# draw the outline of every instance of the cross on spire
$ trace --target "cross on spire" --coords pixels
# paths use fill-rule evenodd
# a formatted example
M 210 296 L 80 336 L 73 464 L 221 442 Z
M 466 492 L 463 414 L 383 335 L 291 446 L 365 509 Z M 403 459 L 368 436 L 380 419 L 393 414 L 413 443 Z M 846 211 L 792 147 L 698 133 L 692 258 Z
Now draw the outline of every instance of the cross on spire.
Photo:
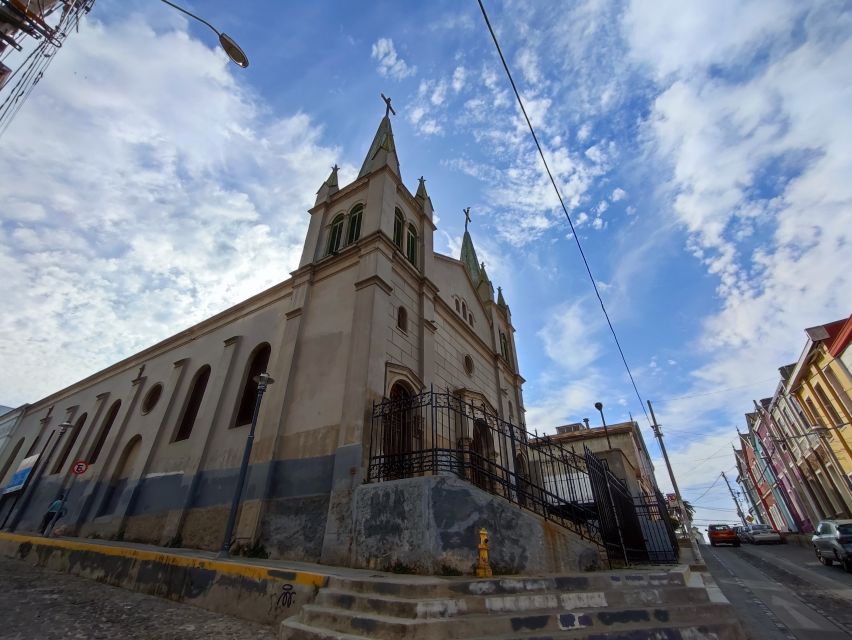
M 388 117 L 390 112 L 396 115 L 396 112 L 391 105 L 391 98 L 387 97 L 381 92 L 381 97 L 386 105 L 386 112 L 385 117 Z
M 331 169 L 333 170 L 331 171 L 337 172 L 339 170 L 339 166 L 335 163 Z
M 470 213 L 470 207 L 465 207 L 463 211 L 465 215 L 465 231 L 467 232 L 468 228 L 468 224 L 469 224 L 471 220 Z

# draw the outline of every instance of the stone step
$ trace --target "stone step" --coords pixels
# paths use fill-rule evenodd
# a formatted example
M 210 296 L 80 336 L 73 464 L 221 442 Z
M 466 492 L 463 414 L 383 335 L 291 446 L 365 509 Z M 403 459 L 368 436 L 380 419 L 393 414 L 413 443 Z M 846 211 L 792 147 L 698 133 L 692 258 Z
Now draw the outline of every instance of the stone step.
M 730 618 L 732 614 L 730 606 L 725 604 L 704 603 L 683 606 L 602 608 L 578 608 L 571 611 L 529 613 L 473 614 L 444 618 L 432 618 L 416 619 L 355 611 L 314 604 L 304 606 L 299 617 L 304 625 L 371 638 L 423 640 L 436 640 L 448 638 L 509 637 L 514 634 L 537 633 L 536 637 L 567 631 L 595 631 L 600 634 L 623 630 L 684 625 L 697 626 L 716 623 Z
M 642 589 L 666 586 L 685 586 L 688 582 L 690 573 L 687 566 L 671 567 L 665 571 L 606 571 L 542 577 L 504 577 L 488 579 L 444 579 L 408 581 L 402 579 L 396 580 L 383 577 L 354 579 L 335 576 L 329 578 L 328 587 L 342 591 L 397 596 L 411 598 L 426 598 L 444 596 L 475 595 L 493 595 L 544 592 L 605 591 L 624 589 Z
M 654 626 L 639 629 L 633 628 L 606 632 L 605 640 L 748 640 L 740 625 L 721 622 L 703 625 L 686 624 L 682 625 Z M 280 640 L 369 640 L 369 637 L 342 633 L 337 631 L 308 626 L 292 619 L 285 620 L 281 625 Z M 538 632 L 500 636 L 488 635 L 481 635 L 471 640 L 602 640 L 602 633 L 598 630 L 587 631 L 581 630 L 574 630 L 543 634 Z
M 398 596 L 352 592 L 329 588 L 322 589 L 313 604 L 322 606 L 404 618 L 421 619 L 444 618 L 468 614 L 558 610 L 564 611 L 581 608 L 616 607 L 634 607 L 707 603 L 709 599 L 706 589 L 664 586 L 649 588 L 600 591 L 543 592 L 481 596 L 462 596 L 451 598 L 405 598 Z

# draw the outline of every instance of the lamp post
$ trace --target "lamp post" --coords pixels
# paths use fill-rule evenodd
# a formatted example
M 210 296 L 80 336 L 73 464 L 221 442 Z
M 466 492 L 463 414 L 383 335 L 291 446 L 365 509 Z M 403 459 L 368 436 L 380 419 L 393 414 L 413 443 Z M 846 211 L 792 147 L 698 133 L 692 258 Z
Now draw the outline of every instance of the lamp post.
M 257 396 L 249 433 L 246 441 L 237 484 L 231 505 L 221 550 L 218 555 L 219 558 L 229 558 L 230 542 L 236 522 L 237 513 L 247 474 L 250 455 L 252 448 L 257 419 L 263 395 L 267 387 L 275 381 L 265 371 L 252 379 L 258 383 Z
M 217 34 L 220 44 L 230 59 L 240 67 L 245 68 L 249 66 L 249 62 L 247 56 L 235 41 L 231 37 L 224 33 L 219 31 L 211 24 L 205 20 L 183 8 L 167 0 L 160 1 L 180 11 L 205 25 Z
M 600 414 L 608 445 L 608 449 L 612 449 L 609 435 L 607 425 L 605 421 L 603 410 L 603 404 L 600 402 L 596 402 L 594 406 L 598 410 Z

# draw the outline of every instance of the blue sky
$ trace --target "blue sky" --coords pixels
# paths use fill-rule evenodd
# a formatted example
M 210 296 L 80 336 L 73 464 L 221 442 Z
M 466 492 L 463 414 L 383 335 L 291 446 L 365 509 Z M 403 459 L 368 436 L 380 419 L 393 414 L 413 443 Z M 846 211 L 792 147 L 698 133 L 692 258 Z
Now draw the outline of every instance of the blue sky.
M 567 226 L 520 117 L 476 3 L 207 2 L 189 6 L 241 43 L 252 63 L 245 71 L 227 62 L 211 32 L 154 0 L 99 0 L 78 33 L 72 35 L 2 140 L 0 156 L 0 298 L 5 302 L 0 335 L 0 402 L 11 405 L 33 401 L 284 279 L 296 265 L 314 192 L 337 161 L 343 182 L 353 179 L 384 109 L 378 93 L 391 95 L 398 113 L 393 123 L 404 181 L 413 190 L 423 174 L 437 213 L 436 250 L 457 255 L 463 230 L 462 207 L 472 207 L 474 245 L 512 307 L 530 429 L 551 430 L 558 424 L 595 417 L 594 401 L 603 401 L 608 422 L 637 417 L 655 459 L 658 451 L 615 349 Z M 485 3 L 565 198 L 642 395 L 654 401 L 686 498 L 701 498 L 701 520 L 732 519 L 731 502 L 719 485 L 701 495 L 733 461 L 729 446 L 753 399 L 772 394 L 778 367 L 798 358 L 806 327 L 848 316 L 852 297 L 852 157 L 852 11 L 848 2 L 723 1 L 698 3 L 586 2 Z M 668 487 L 663 465 L 657 460 L 658 481 Z

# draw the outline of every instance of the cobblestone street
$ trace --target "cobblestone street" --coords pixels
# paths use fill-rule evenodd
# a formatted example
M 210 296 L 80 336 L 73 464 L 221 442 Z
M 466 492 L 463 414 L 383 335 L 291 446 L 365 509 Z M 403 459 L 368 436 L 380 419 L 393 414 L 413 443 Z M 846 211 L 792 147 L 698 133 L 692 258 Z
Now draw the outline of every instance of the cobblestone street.
M 273 640 L 277 635 L 271 627 L 212 613 L 196 607 L 113 587 L 93 581 L 31 566 L 27 563 L 0 557 L 0 598 L 4 604 L 0 634 L 2 640 L 91 640 L 96 639 L 143 640 L 177 640 L 202 638 L 236 640 Z

